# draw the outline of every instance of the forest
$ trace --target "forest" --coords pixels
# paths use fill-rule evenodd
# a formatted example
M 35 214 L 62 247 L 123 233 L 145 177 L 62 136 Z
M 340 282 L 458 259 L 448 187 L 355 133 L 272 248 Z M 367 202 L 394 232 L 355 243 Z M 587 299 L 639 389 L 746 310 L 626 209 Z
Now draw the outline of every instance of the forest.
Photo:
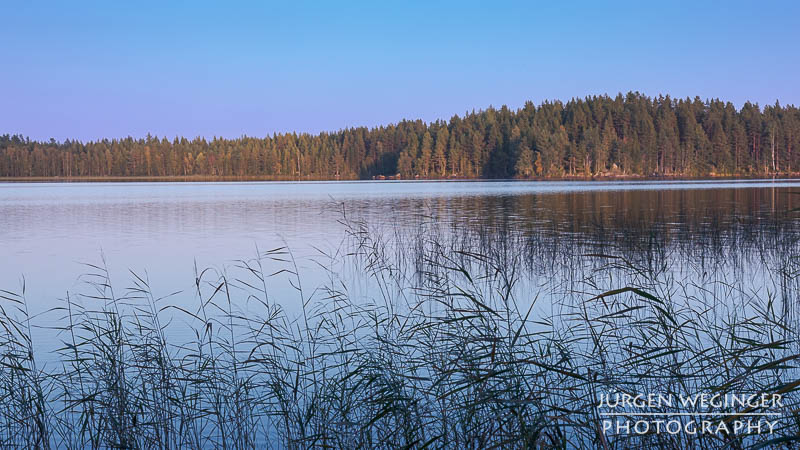
M 69 140 L 41 142 L 10 134 L 0 136 L 0 178 L 46 177 L 250 177 L 262 179 L 309 180 L 391 178 L 411 179 L 472 178 L 546 178 L 624 176 L 677 176 L 681 177 L 783 175 L 800 172 L 800 108 L 777 104 L 763 107 L 747 102 L 740 109 L 722 100 L 680 99 L 662 96 L 652 98 L 633 91 L 624 95 L 587 97 L 566 102 L 548 100 L 537 106 L 529 101 L 521 109 L 491 108 L 430 123 L 406 120 L 373 128 L 360 127 L 316 134 L 283 133 L 265 137 L 170 139 L 163 137 L 108 139 L 86 142 Z

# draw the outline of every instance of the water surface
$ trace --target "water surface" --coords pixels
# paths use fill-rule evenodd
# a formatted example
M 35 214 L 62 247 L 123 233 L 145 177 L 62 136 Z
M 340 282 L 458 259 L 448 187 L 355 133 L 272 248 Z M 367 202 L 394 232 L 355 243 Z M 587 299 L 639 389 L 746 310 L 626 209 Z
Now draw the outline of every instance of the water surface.
M 514 438 L 521 432 L 502 416 L 523 405 L 531 424 L 545 417 L 575 446 L 596 447 L 596 391 L 660 392 L 666 387 L 690 394 L 713 392 L 720 386 L 733 392 L 768 392 L 797 375 L 797 368 L 764 362 L 796 360 L 800 277 L 799 180 L 716 182 L 452 182 L 0 184 L 0 288 L 20 292 L 22 276 L 32 321 L 6 291 L 0 295 L 2 323 L 15 323 L 13 338 L 2 343 L 4 359 L 24 362 L 28 374 L 45 374 L 46 394 L 33 396 L 36 379 L 14 375 L 15 364 L 3 364 L 4 387 L 21 380 L 30 384 L 9 388 L 13 398 L 43 398 L 43 409 L 69 433 L 81 427 L 86 408 L 129 423 L 135 439 L 164 434 L 154 429 L 177 420 L 175 430 L 197 427 L 199 435 L 168 433 L 177 447 L 224 439 L 237 427 L 256 430 L 249 437 L 258 447 L 292 441 L 306 442 L 308 425 L 346 444 L 369 428 L 408 424 L 406 411 L 418 411 L 427 434 L 451 429 L 460 438 L 465 427 L 447 428 L 441 419 L 462 413 L 462 423 L 488 424 L 487 435 L 502 421 Z M 630 448 L 663 446 L 659 436 L 616 436 Z M 796 436 L 796 419 L 782 418 L 779 436 Z M 137 424 L 133 417 L 166 413 L 164 420 Z M 787 411 L 798 410 L 793 391 L 786 396 Z M 706 436 L 685 447 L 707 448 Z M 102 272 L 106 266 L 111 279 L 82 274 Z M 10 410 L 10 431 L 20 413 Z M 212 403 L 220 414 L 205 414 Z M 195 287 L 195 267 L 203 273 Z
M 343 217 L 365 219 L 374 230 L 416 227 L 425 222 L 456 225 L 452 230 L 475 230 L 492 235 L 520 233 L 566 242 L 615 247 L 636 243 L 655 234 L 672 243 L 686 245 L 704 237 L 715 238 L 744 223 L 751 232 L 780 223 L 794 223 L 786 212 L 800 205 L 799 180 L 747 181 L 593 182 L 431 182 L 183 183 L 0 183 L 0 288 L 19 291 L 25 278 L 26 295 L 34 312 L 55 306 L 87 268 L 82 263 L 100 264 L 103 255 L 113 277 L 125 281 L 129 270 L 148 273 L 153 288 L 162 294 L 191 289 L 194 267 L 221 266 L 254 255 L 256 251 L 288 245 L 313 282 L 315 264 L 310 260 L 321 251 L 332 252 L 341 246 L 344 236 Z M 766 238 L 750 236 L 753 245 Z

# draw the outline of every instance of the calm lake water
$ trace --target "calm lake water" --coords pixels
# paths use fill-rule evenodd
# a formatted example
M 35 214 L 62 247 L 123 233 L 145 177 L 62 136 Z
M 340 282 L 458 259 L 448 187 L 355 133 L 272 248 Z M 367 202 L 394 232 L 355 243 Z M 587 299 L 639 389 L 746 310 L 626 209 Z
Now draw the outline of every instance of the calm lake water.
M 103 256 L 114 280 L 124 283 L 130 277 L 128 270 L 148 274 L 153 290 L 164 295 L 176 291 L 191 291 L 195 265 L 221 267 L 254 256 L 257 250 L 288 246 L 312 282 L 319 252 L 335 252 L 345 238 L 343 217 L 363 219 L 375 230 L 418 226 L 427 221 L 503 234 L 518 231 L 575 242 L 616 245 L 630 244 L 654 233 L 672 236 L 675 241 L 697 239 L 703 229 L 715 236 L 739 222 L 787 220 L 786 212 L 800 205 L 800 180 L 742 181 L 640 182 L 341 182 L 278 183 L 0 183 L 0 288 L 20 292 L 24 276 L 27 298 L 34 313 L 55 306 L 68 291 L 76 289 L 80 275 L 89 271 L 83 263 L 100 264 Z
M 27 363 L 25 374 L 46 374 L 47 403 L 66 429 L 80 429 L 86 401 L 104 417 L 118 417 L 144 437 L 151 423 L 137 425 L 135 418 L 160 414 L 198 428 L 197 435 L 169 433 L 174 447 L 211 445 L 245 424 L 258 448 L 291 440 L 306 442 L 308 421 L 345 444 L 378 420 L 405 426 L 407 397 L 435 435 L 440 420 L 469 410 L 463 423 L 489 424 L 523 404 L 532 423 L 561 414 L 570 443 L 596 448 L 595 392 L 656 392 L 707 393 L 721 386 L 734 392 L 768 392 L 799 376 L 797 367 L 783 362 L 797 359 L 800 292 L 800 179 L 711 182 L 417 182 L 255 183 L 0 183 L 0 289 L 21 293 L 23 277 L 30 320 L 8 292 L 0 293 L 0 319 L 16 325 L 15 338 L 1 343 L 4 359 Z M 4 362 L 4 385 L 14 393 L 21 378 Z M 674 446 L 647 444 L 652 435 L 631 437 L 629 448 Z M 785 416 L 780 434 L 796 436 L 795 420 Z M 799 410 L 795 391 L 785 397 L 787 412 Z M 684 448 L 707 448 L 708 439 L 699 437 Z M 385 417 L 387 403 L 399 412 Z M 110 279 L 95 276 L 106 266 Z M 212 403 L 220 415 L 205 413 Z

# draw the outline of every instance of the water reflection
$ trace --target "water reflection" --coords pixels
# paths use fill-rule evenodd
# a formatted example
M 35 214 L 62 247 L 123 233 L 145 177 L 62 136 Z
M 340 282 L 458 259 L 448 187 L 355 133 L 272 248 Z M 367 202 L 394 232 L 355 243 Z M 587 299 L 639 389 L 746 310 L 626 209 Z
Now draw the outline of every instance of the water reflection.
M 736 270 L 751 270 L 756 250 L 791 246 L 797 222 L 789 212 L 799 205 L 800 181 L 773 182 L 601 183 L 554 182 L 550 183 L 480 182 L 424 183 L 284 183 L 0 184 L 0 244 L 4 257 L 0 263 L 0 287 L 17 288 L 25 275 L 34 309 L 43 310 L 53 306 L 53 300 L 64 295 L 84 269 L 78 262 L 98 263 L 102 250 L 114 276 L 126 277 L 127 269 L 148 270 L 156 287 L 165 292 L 190 289 L 191 269 L 196 261 L 200 266 L 225 264 L 253 255 L 255 248 L 274 248 L 287 243 L 304 265 L 322 249 L 332 251 L 341 244 L 345 231 L 339 222 L 343 210 L 350 219 L 365 219 L 373 229 L 388 233 L 398 227 L 413 234 L 421 223 L 437 222 L 437 240 L 465 239 L 452 231 L 469 230 L 487 246 L 504 245 L 526 254 L 523 258 L 532 270 L 549 251 L 551 259 L 566 251 L 585 253 L 618 252 L 638 261 L 650 257 L 641 252 L 649 248 L 669 248 L 672 259 L 710 258 L 729 264 L 739 264 Z
M 76 448 L 92 439 L 123 447 L 202 447 L 204 442 L 232 441 L 243 447 L 371 446 L 378 442 L 393 447 L 429 442 L 444 448 L 559 446 L 593 448 L 608 438 L 616 448 L 704 448 L 749 445 L 764 437 L 737 437 L 734 443 L 711 436 L 600 436 L 594 402 L 597 392 L 744 393 L 772 392 L 800 375 L 793 362 L 800 351 L 797 329 L 798 259 L 797 182 L 712 184 L 524 183 L 423 183 L 15 186 L 0 188 L 4 274 L 27 272 L 29 305 L 42 311 L 53 305 L 62 308 L 27 319 L 24 309 L 5 309 L 0 320 L 13 324 L 0 343 L 6 363 L 0 369 L 0 382 L 15 408 L 0 416 L 2 442 L 23 446 L 39 439 Z M 799 398 L 786 391 L 787 416 L 778 429 L 778 438 L 797 436 Z M 71 269 L 77 260 L 98 262 L 97 248 L 103 248 L 110 266 Z M 36 417 L 26 434 L 11 433 L 19 417 Z M 75 284 L 75 270 L 93 272 Z M 18 305 L 18 298 L 7 292 L 4 299 Z

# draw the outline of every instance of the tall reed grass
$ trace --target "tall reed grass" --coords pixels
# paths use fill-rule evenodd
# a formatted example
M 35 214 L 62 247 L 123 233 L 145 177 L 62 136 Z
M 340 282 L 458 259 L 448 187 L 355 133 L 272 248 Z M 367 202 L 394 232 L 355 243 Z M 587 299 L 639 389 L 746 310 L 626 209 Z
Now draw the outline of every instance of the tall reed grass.
M 714 244 L 719 235 L 695 241 L 693 249 L 666 244 L 658 233 L 610 239 L 601 229 L 592 243 L 515 232 L 501 224 L 491 228 L 449 229 L 424 216 L 413 232 L 379 229 L 344 216 L 348 237 L 338 254 L 320 254 L 316 261 L 327 274 L 327 283 L 306 287 L 300 266 L 286 247 L 272 249 L 222 269 L 195 269 L 193 308 L 156 295 L 146 274 L 130 272 L 127 289 L 115 288 L 105 262 L 89 267 L 81 291 L 68 294 L 60 306 L 43 317 L 30 316 L 24 292 L 0 291 L 0 443 L 3 448 L 485 448 L 738 448 L 774 446 L 794 447 L 800 434 L 797 307 L 798 279 L 797 239 L 783 229 L 756 239 L 740 232 Z M 781 393 L 785 407 L 774 434 L 605 434 L 597 395 L 611 392 L 688 394 L 703 393 Z M 60 343 L 55 355 L 42 355 L 31 337 L 37 325 Z M 369 298 L 355 297 L 346 276 L 333 268 L 346 266 L 368 286 Z M 289 279 L 293 297 L 273 298 L 271 288 L 277 278 Z M 759 291 L 741 267 L 760 267 L 758 282 L 770 287 Z M 676 407 L 668 412 L 693 414 L 703 411 Z M 748 251 L 734 248 L 749 238 Z

